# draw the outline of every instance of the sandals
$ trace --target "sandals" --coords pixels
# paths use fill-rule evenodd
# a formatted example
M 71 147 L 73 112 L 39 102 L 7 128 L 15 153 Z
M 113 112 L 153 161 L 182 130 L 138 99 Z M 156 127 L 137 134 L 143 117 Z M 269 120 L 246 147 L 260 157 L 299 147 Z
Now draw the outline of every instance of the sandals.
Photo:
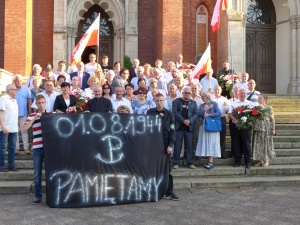
M 204 166 L 204 168 L 209 169 L 207 170 L 212 169 L 214 168 L 214 164 L 210 162 L 207 162 Z

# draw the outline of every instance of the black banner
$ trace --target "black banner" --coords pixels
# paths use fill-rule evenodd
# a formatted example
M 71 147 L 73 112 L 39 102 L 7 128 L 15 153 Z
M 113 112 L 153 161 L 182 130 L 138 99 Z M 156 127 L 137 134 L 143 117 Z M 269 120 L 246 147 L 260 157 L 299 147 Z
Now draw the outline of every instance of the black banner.
M 168 171 L 168 165 L 161 127 L 161 120 L 159 116 L 149 115 L 110 114 L 105 113 L 82 113 L 78 114 L 46 114 L 41 117 L 45 158 L 46 184 L 46 204 L 51 207 L 82 207 L 151 201 L 158 201 L 164 196 L 167 187 Z

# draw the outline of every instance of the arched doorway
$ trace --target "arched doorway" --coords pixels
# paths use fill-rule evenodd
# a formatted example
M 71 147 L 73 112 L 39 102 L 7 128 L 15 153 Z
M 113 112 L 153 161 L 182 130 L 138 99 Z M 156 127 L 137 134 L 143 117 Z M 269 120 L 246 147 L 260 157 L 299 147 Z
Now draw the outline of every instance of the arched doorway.
M 256 81 L 256 89 L 261 92 L 268 93 L 275 93 L 276 89 L 276 68 L 275 64 L 276 60 L 276 18 L 275 9 L 272 0 L 251 0 L 247 10 L 246 38 L 246 70 L 252 78 Z
M 85 18 L 79 22 L 77 36 L 75 40 L 75 45 L 79 42 L 81 38 L 93 22 L 97 17 L 100 12 L 99 45 L 99 56 L 98 54 L 99 63 L 102 64 L 101 58 L 106 54 L 109 58 L 109 66 L 113 66 L 113 52 L 114 34 L 113 25 L 111 21 L 109 21 L 109 16 L 100 6 L 96 5 L 90 7 L 88 11 L 81 17 Z M 94 46 L 89 46 L 91 47 L 86 47 L 82 55 L 82 60 L 85 64 L 89 62 L 89 54 L 91 53 L 95 53 L 96 55 L 96 47 Z

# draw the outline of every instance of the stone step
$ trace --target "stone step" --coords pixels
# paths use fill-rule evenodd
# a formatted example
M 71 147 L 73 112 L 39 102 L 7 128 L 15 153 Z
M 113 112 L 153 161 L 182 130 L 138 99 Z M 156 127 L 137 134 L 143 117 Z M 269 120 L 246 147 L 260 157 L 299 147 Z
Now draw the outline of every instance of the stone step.
M 278 157 L 294 157 L 292 156 L 300 157 L 300 149 L 275 149 L 276 155 Z
M 31 186 L 33 183 L 33 181 L 0 181 L 0 194 L 25 194 L 32 193 Z M 42 182 L 43 190 L 44 193 L 45 191 L 45 182 Z
M 280 142 L 287 142 L 300 143 L 300 136 L 281 136 L 277 135 L 273 137 L 273 140 L 274 144 Z M 230 142 L 231 141 L 231 137 L 230 136 L 226 136 L 226 142 Z
M 251 169 L 247 169 L 242 165 L 236 168 L 231 166 L 219 166 L 215 165 L 214 169 L 208 170 L 204 168 L 202 163 L 202 166 L 195 169 L 190 169 L 186 167 L 181 167 L 178 169 L 173 169 L 171 174 L 175 177 L 224 177 L 247 176 L 291 176 L 300 175 L 300 165 L 271 165 L 267 167 L 252 167 Z
M 300 143 L 298 142 L 274 142 L 274 146 L 275 150 L 278 149 L 296 149 L 300 148 Z M 231 149 L 231 144 L 230 142 L 226 142 L 226 149 Z
M 287 176 L 265 177 L 258 177 L 238 176 L 240 177 L 235 177 L 227 178 L 229 177 L 221 178 L 200 178 L 194 177 L 196 178 L 186 177 L 174 177 L 174 189 L 189 189 L 204 188 L 208 188 L 219 187 L 217 188 L 226 187 L 243 187 L 250 186 L 254 187 L 257 186 L 264 187 L 285 186 L 300 185 L 300 176 Z

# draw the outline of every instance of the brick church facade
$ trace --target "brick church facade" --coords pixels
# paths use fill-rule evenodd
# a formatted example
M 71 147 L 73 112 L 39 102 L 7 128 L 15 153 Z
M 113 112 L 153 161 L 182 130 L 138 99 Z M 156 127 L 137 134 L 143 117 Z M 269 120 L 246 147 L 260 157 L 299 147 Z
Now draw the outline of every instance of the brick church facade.
M 32 65 L 37 63 L 44 67 L 47 62 L 51 62 L 56 70 L 58 61 L 65 60 L 69 63 L 71 52 L 97 13 L 101 13 L 100 57 L 105 54 L 109 55 L 111 64 L 115 61 L 123 61 L 124 55 L 140 59 L 142 65 L 149 62 L 152 66 L 157 58 L 163 59 L 165 68 L 168 61 L 175 60 L 178 53 L 182 53 L 185 62 L 196 63 L 203 53 L 207 45 L 211 42 L 213 67 L 215 71 L 219 70 L 223 60 L 228 59 L 233 62 L 233 67 L 238 74 L 244 71 L 250 72 L 250 77 L 256 79 L 259 89 L 269 93 L 287 94 L 300 94 L 300 70 L 298 66 L 300 61 L 300 19 L 300 5 L 299 0 L 228 0 L 228 10 L 221 13 L 221 23 L 219 31 L 215 33 L 211 32 L 210 24 L 216 0 L 71 0 L 51 0 L 47 1 L 29 0 L 0 1 L 0 67 L 14 74 L 18 73 L 28 76 L 31 71 Z M 87 48 L 81 60 L 87 61 L 88 53 L 95 52 L 95 48 Z

